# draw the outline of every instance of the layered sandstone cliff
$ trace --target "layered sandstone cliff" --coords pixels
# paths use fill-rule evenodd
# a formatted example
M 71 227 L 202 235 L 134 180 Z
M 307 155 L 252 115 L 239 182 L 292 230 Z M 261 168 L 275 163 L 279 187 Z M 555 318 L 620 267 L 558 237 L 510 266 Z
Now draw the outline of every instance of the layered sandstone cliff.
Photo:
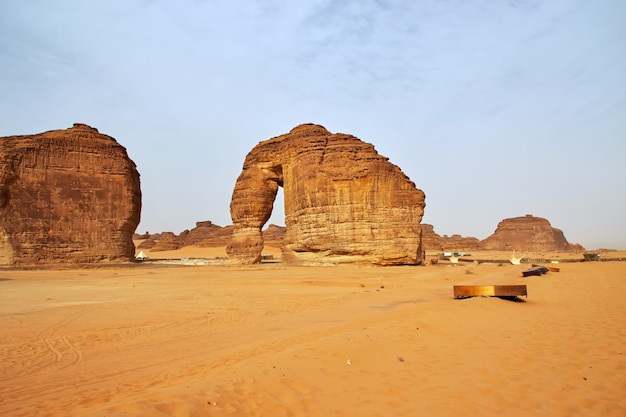
M 417 264 L 422 259 L 420 223 L 425 205 L 424 194 L 398 167 L 376 152 L 374 146 L 348 134 L 332 134 L 322 126 L 307 124 L 298 126 L 288 133 L 259 143 L 246 157 L 242 172 L 236 182 L 231 203 L 231 215 L 234 227 L 232 239 L 227 248 L 231 261 L 244 264 L 260 262 L 264 241 L 260 230 L 270 217 L 278 187 L 284 188 L 286 234 L 285 232 L 282 258 L 285 263 L 318 265 L 344 263 L 397 264 Z
M 525 216 L 506 219 L 502 220 L 498 225 L 496 231 L 488 237 L 480 242 L 481 248 L 485 250 L 496 250 L 505 251 L 512 250 L 532 252 L 544 252 L 579 251 L 583 248 L 579 245 L 568 243 L 563 233 L 560 229 L 553 228 L 548 220 L 543 218 L 537 217 L 528 214 Z
M 51 131 L 35 135 L 13 136 L 0 138 L 0 265 L 36 265 L 52 263 L 86 263 L 107 260 L 132 260 L 134 255 L 132 235 L 140 220 L 141 198 L 139 175 L 135 165 L 124 148 L 111 137 L 101 134 L 95 128 L 76 123 L 71 129 Z

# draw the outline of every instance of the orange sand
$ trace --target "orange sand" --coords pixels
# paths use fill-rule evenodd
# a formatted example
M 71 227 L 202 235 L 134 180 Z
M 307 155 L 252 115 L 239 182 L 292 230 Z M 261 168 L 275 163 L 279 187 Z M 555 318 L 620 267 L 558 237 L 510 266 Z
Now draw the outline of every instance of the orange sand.
M 226 258 L 227 255 L 225 247 L 209 247 L 187 246 L 178 250 L 164 251 L 157 251 L 143 250 L 144 254 L 152 260 L 163 259 L 199 258 Z M 272 255 L 277 258 L 281 258 L 281 249 L 275 247 L 265 246 L 263 250 L 263 255 Z M 137 256 L 141 250 L 137 248 L 135 256 Z M 135 246 L 137 247 L 141 241 L 136 241 Z
M 626 416 L 626 262 L 559 263 L 560 271 L 537 277 L 521 278 L 521 271 L 529 265 L 466 264 L 419 267 L 289 267 L 275 263 L 250 267 L 140 265 L 78 270 L 0 271 L 0 317 L 3 325 L 0 343 L 0 416 L 459 416 Z M 527 284 L 529 296 L 523 303 L 491 298 L 452 299 L 453 284 Z

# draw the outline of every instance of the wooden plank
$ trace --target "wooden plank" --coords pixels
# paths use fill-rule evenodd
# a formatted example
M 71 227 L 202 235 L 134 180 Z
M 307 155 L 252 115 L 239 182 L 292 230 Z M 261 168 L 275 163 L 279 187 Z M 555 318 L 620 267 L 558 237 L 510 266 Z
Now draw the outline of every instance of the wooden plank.
M 476 297 L 477 296 L 504 297 L 527 296 L 527 289 L 526 285 L 456 285 L 454 288 L 454 297 L 457 298 Z
M 527 296 L 527 285 L 494 285 L 495 292 L 495 296 Z
M 546 267 L 545 267 L 548 271 L 553 272 L 560 272 L 560 268 L 558 267 L 548 266 Z M 539 267 L 543 265 L 536 264 L 532 264 L 532 267 Z

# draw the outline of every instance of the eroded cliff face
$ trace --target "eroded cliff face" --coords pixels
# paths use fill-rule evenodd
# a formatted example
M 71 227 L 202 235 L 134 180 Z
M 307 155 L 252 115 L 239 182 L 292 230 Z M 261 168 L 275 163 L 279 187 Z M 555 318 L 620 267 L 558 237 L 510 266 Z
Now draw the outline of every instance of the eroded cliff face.
M 107 260 L 133 260 L 135 250 L 132 235 L 140 221 L 141 197 L 139 176 L 135 164 L 129 158 L 125 149 L 113 139 L 86 125 L 76 123 L 72 128 L 33 135 L 15 136 L 0 138 L 0 265 L 34 265 L 54 263 L 86 263 Z
M 551 252 L 572 251 L 580 251 L 580 245 L 571 245 L 566 239 L 563 233 L 560 229 L 553 228 L 548 220 L 540 217 L 536 217 L 529 214 L 525 216 L 506 219 L 502 220 L 498 225 L 496 231 L 488 237 L 480 242 L 481 248 L 485 250 L 501 250 L 499 251 L 512 250 L 534 252 L 539 252 L 546 251 Z
M 232 261 L 246 264 L 260 262 L 263 243 L 261 229 L 271 215 L 274 200 L 279 186 L 284 188 L 286 230 L 282 258 L 285 263 L 316 265 L 347 263 L 366 263 L 384 265 L 420 263 L 422 258 L 420 222 L 425 208 L 424 195 L 399 168 L 377 153 L 373 146 L 347 134 L 331 134 L 323 126 L 308 124 L 296 127 L 291 132 L 260 143 L 247 155 L 242 172 L 237 180 L 231 203 L 231 213 L 234 229 L 227 251 Z

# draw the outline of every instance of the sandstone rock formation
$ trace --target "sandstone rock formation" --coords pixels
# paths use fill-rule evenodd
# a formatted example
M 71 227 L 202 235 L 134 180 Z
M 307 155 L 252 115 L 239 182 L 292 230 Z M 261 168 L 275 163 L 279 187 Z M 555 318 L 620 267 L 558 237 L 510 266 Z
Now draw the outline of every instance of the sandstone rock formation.
M 201 247 L 225 247 L 230 240 L 233 227 L 231 226 L 222 227 L 218 225 L 214 224 L 210 221 L 205 221 L 201 222 L 197 222 L 196 227 L 188 231 L 184 231 L 179 235 L 183 241 L 185 246 L 193 245 Z
M 228 245 L 232 237 L 233 225 L 222 227 L 208 221 L 196 222 L 196 227 L 182 232 L 177 236 L 170 232 L 165 232 L 154 234 L 144 233 L 143 235 L 135 234 L 132 239 L 143 241 L 138 245 L 138 249 L 147 249 L 153 252 L 177 249 L 187 246 L 208 247 L 224 247 Z M 483 242 L 474 237 L 465 237 L 458 234 L 440 236 L 435 231 L 433 225 L 421 223 L 422 246 L 425 251 L 434 252 L 454 252 L 461 251 L 466 252 L 475 250 L 482 251 L 495 250 L 500 251 L 517 250 L 517 254 L 521 256 L 525 250 L 516 248 L 494 249 L 492 240 L 485 240 L 485 248 Z M 287 227 L 270 224 L 262 233 L 263 240 L 265 246 L 272 246 L 282 248 Z M 552 244 L 543 248 L 534 246 L 526 252 L 554 252 Z M 568 252 L 581 252 L 585 250 L 581 245 L 568 243 Z M 510 230 L 509 241 L 515 241 L 523 238 L 523 236 L 517 236 L 517 230 Z M 520 228 L 521 233 L 527 233 L 524 228 Z M 558 235 L 563 233 L 559 230 L 554 229 Z
M 141 196 L 139 176 L 135 164 L 130 160 L 124 147 L 108 136 L 98 133 L 97 129 L 81 124 L 75 124 L 71 129 L 57 130 L 34 135 L 14 136 L 0 138 L 0 265 L 36 265 L 52 263 L 79 263 L 109 260 L 131 261 L 135 255 L 132 235 L 140 220 Z
M 431 251 L 463 251 L 479 249 L 480 247 L 480 241 L 474 237 L 466 237 L 456 234 L 449 236 L 445 235 L 441 236 L 436 233 L 433 226 L 429 224 L 421 224 L 422 230 L 422 242 L 424 250 Z
M 502 220 L 498 225 L 496 231 L 491 235 L 479 243 L 483 250 L 517 251 L 519 253 L 526 251 L 529 252 L 551 252 L 580 251 L 582 246 L 569 244 L 561 230 L 552 227 L 549 221 L 543 218 L 537 217 L 527 214 L 526 216 L 506 219 Z
M 138 246 L 139 249 L 148 249 L 152 251 L 166 251 L 177 250 L 185 246 L 184 241 L 180 236 L 176 236 L 173 232 L 163 232 L 159 234 L 152 237 Z
M 261 142 L 247 155 L 242 172 L 237 180 L 231 202 L 231 215 L 234 227 L 232 239 L 227 249 L 231 262 L 247 264 L 260 262 L 264 243 L 261 229 L 270 217 L 278 187 L 282 186 L 284 190 L 286 232 L 281 260 L 286 263 L 315 265 L 349 263 L 364 263 L 384 265 L 420 263 L 422 258 L 420 223 L 425 205 L 424 194 L 399 168 L 377 153 L 373 146 L 347 134 L 332 134 L 322 126 L 307 124 L 298 126 L 286 134 Z
M 443 250 L 443 237 L 435 233 L 433 225 L 429 224 L 421 223 L 422 245 L 425 250 Z
M 196 227 L 190 230 L 186 230 L 182 232 L 177 236 L 171 232 L 165 232 L 154 234 L 134 235 L 133 239 L 142 240 L 137 249 L 146 249 L 154 252 L 158 251 L 173 250 L 179 249 L 186 246 L 211 247 L 225 247 L 230 242 L 233 226 L 222 227 L 214 224 L 210 221 L 196 222 Z
M 268 246 L 272 246 L 278 248 L 282 248 L 284 243 L 284 239 L 286 232 L 286 227 L 270 224 L 266 229 L 262 231 L 264 241 L 264 245 Z
M 146 233 L 133 235 L 133 240 L 141 241 L 137 246 L 138 249 L 150 250 L 154 252 L 179 249 L 186 246 L 207 247 L 226 247 L 230 242 L 232 236 L 233 226 L 229 225 L 224 227 L 214 224 L 210 221 L 196 222 L 196 227 L 190 230 L 185 230 L 177 236 L 171 232 L 163 232 L 155 234 Z M 283 246 L 284 236 L 286 231 L 286 227 L 270 224 L 262 233 L 265 245 L 280 248 Z

